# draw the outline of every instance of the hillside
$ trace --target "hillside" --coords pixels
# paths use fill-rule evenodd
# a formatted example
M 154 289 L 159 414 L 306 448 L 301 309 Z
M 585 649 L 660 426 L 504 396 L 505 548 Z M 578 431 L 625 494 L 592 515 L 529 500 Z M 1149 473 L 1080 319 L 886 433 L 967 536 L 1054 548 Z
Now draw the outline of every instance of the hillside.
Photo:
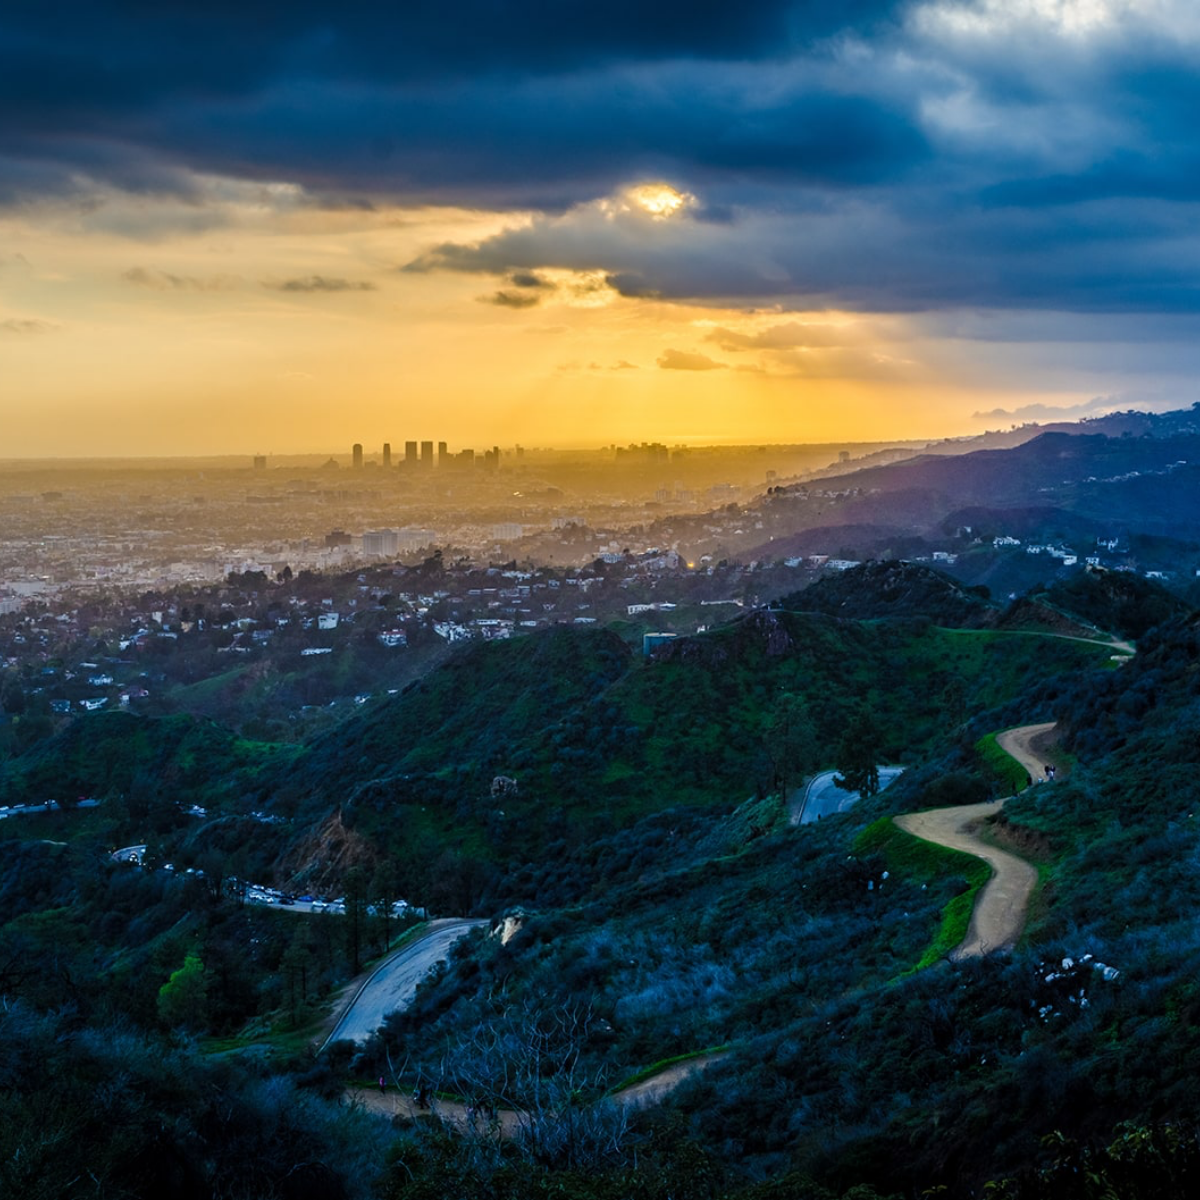
M 781 600 L 782 607 L 795 611 L 818 612 L 849 619 L 922 618 L 949 627 L 983 627 L 994 625 L 999 615 L 999 607 L 990 603 L 986 588 L 967 588 L 949 575 L 921 564 L 895 560 L 869 562 L 843 572 L 823 578 L 813 585 Z
M 96 714 L 16 761 L 9 787 L 67 781 L 104 799 L 99 808 L 0 821 L 6 919 L 0 924 L 0 982 L 11 1001 L 0 1019 L 0 1053 L 32 1037 L 66 1081 L 112 1058 L 96 1044 L 63 1061 L 51 1047 L 68 1032 L 50 1014 L 69 1011 L 99 1029 L 119 1011 L 137 1029 L 113 1045 L 152 1046 L 178 1022 L 236 1044 L 300 1046 L 332 987 L 387 936 L 365 897 L 402 895 L 442 910 L 517 915 L 511 939 L 469 938 L 384 1035 L 357 1058 L 277 1060 L 274 1088 L 325 1163 L 357 1162 L 321 1106 L 347 1075 L 375 1078 L 399 1062 L 461 1095 L 533 1045 L 572 1056 L 581 1112 L 607 1086 L 662 1059 L 724 1045 L 729 1051 L 674 1094 L 675 1117 L 640 1116 L 601 1154 L 606 1127 L 580 1123 L 571 1154 L 512 1152 L 506 1195 L 663 1198 L 648 1175 L 689 1183 L 689 1195 L 752 1199 L 755 1177 L 782 1196 L 840 1195 L 858 1184 L 886 1195 L 943 1186 L 960 1195 L 1044 1165 L 1043 1135 L 1110 1141 L 1118 1121 L 1200 1123 L 1191 1076 L 1195 897 L 1198 643 L 1195 618 L 1169 617 L 1144 635 L 1135 659 L 1114 670 L 1111 645 L 971 624 L 1021 622 L 1035 609 L 1077 627 L 1066 605 L 1145 623 L 1164 601 L 1159 589 L 1097 576 L 1076 592 L 1030 597 L 1003 610 L 936 571 L 874 563 L 799 596 L 861 617 L 766 608 L 642 658 L 612 633 L 566 626 L 506 642 L 468 645 L 401 694 L 369 704 L 300 748 L 242 742 L 209 721 Z M 1028 719 L 1058 720 L 1074 765 L 1069 779 L 1010 801 L 992 836 L 1038 858 L 1043 881 L 1026 937 L 1011 957 L 941 962 L 979 873 L 966 862 L 890 831 L 889 814 L 987 797 L 999 785 L 977 747 L 983 733 Z M 845 728 L 865 710 L 878 733 L 871 756 L 910 768 L 886 791 L 813 826 L 789 827 L 777 794 L 829 759 Z M 384 1168 L 380 1186 L 396 1200 L 439 1194 L 450 1176 L 487 1195 L 477 1143 L 371 1129 L 369 1139 L 393 1139 L 406 1168 Z M 241 905 L 222 879 L 246 861 L 300 879 L 317 865 L 347 893 L 347 916 L 314 917 Z M 231 1060 L 218 1084 L 212 1062 L 131 1050 L 146 1086 L 161 1091 L 182 1072 L 230 1090 L 227 1112 L 275 1112 L 254 1090 L 253 1067 Z M 138 872 L 109 862 L 103 848 L 142 834 L 176 869 Z M 123 1180 L 135 1166 L 82 1118 L 78 1143 Z M 210 1112 L 188 1092 L 174 1101 L 181 1139 L 210 1137 Z M 168 781 L 144 809 L 119 795 L 146 777 Z M 128 1123 L 130 1094 L 122 1084 L 105 1101 Z M 19 1108 L 9 1125 L 29 1131 L 36 1114 Z M 201 816 L 179 811 L 202 795 L 212 806 Z M 214 1147 L 209 1170 L 233 1169 Z M 20 1067 L 29 1096 L 41 1086 Z
M 349 862 L 397 861 L 397 888 L 413 902 L 463 910 L 494 900 L 531 901 L 582 895 L 595 879 L 596 864 L 560 880 L 556 848 L 584 846 L 656 813 L 728 808 L 797 785 L 805 773 L 830 766 L 850 718 L 865 710 L 878 730 L 877 759 L 911 764 L 952 735 L 966 715 L 1001 708 L 1037 682 L 1107 662 L 1108 649 L 1027 632 L 953 631 L 921 620 L 866 622 L 817 613 L 759 610 L 703 635 L 677 638 L 647 661 L 611 632 L 564 626 L 510 641 L 470 644 L 402 693 L 373 701 L 306 745 L 277 746 L 238 739 L 211 722 L 102 713 L 70 724 L 48 744 L 9 765 L 8 794 L 27 800 L 71 794 L 101 796 L 117 842 L 162 837 L 163 851 L 188 866 L 209 853 L 228 855 L 246 833 L 249 814 L 263 814 L 251 838 L 260 872 L 271 861 L 280 882 L 333 888 Z M 912 574 L 903 614 L 911 618 L 925 602 L 946 619 L 946 595 L 973 613 L 992 613 L 980 598 L 931 571 L 879 570 L 880 579 Z M 513 864 L 535 863 L 538 884 L 521 890 Z
M 903 1194 L 935 1183 L 964 1196 L 999 1174 L 1020 1176 L 1033 1188 L 1035 1167 L 1048 1161 L 1039 1139 L 1057 1129 L 1067 1143 L 1108 1144 L 1119 1121 L 1200 1123 L 1191 1071 L 1196 1055 L 1194 969 L 1200 942 L 1190 914 L 1200 902 L 1193 865 L 1200 846 L 1196 712 L 1197 626 L 1191 619 L 1165 625 L 1123 669 L 1082 675 L 1060 690 L 1055 709 L 1078 761 L 1069 783 L 1035 789 L 1008 806 L 996 836 L 1036 854 L 1044 878 L 1032 930 L 1014 955 L 915 969 L 967 877 L 951 858 L 878 847 L 875 817 L 931 802 L 933 775 L 919 771 L 843 819 L 739 842 L 731 819 L 724 848 L 714 859 L 694 826 L 651 823 L 600 848 L 612 861 L 604 893 L 584 906 L 536 915 L 506 948 L 478 942 L 408 1016 L 390 1023 L 388 1041 L 429 1057 L 463 1052 L 501 978 L 516 1002 L 533 995 L 552 1005 L 588 999 L 614 1032 L 589 1052 L 636 1063 L 705 1046 L 733 1044 L 733 1052 L 692 1081 L 678 1100 L 704 1143 L 772 1175 L 788 1168 L 840 1190 L 856 1182 Z M 942 761 L 943 773 L 963 760 L 955 751 Z
M 855 549 L 858 557 L 879 555 L 898 539 L 945 535 L 967 525 L 977 533 L 1095 538 L 1137 535 L 1174 539 L 1195 550 L 1195 513 L 1200 510 L 1200 438 L 1189 425 L 1158 437 L 1111 437 L 1085 432 L 1045 432 L 1013 448 L 980 450 L 952 456 L 931 454 L 824 477 L 818 482 L 775 488 L 754 506 L 765 533 L 746 553 L 747 557 L 812 552 L 833 552 L 833 529 L 855 529 L 856 537 L 839 536 L 837 543 Z M 813 543 L 814 530 L 827 530 L 829 535 Z

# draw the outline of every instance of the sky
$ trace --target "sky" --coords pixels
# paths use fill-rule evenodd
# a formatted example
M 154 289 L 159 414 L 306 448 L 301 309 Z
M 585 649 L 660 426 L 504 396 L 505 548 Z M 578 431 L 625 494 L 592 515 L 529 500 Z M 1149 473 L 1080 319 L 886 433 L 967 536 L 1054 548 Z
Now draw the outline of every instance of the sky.
M 291 453 L 434 439 L 461 446 L 825 441 L 957 436 L 1032 420 L 1192 405 L 1200 350 L 1200 8 L 1191 0 L 687 0 L 389 2 L 9 0 L 0 8 L 0 456 Z

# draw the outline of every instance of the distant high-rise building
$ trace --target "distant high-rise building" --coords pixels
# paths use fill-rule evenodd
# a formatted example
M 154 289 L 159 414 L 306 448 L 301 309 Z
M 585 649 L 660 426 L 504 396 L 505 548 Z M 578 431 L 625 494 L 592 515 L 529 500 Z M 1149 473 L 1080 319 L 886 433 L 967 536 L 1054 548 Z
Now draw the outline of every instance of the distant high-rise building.
M 423 469 L 431 469 L 434 464 L 434 443 L 431 441 L 422 441 L 420 444 L 421 465 Z
M 455 461 L 461 466 L 469 468 L 474 467 L 475 453 L 474 449 L 464 449 L 455 456 Z
M 256 470 L 266 470 L 266 455 L 255 455 L 253 459 L 253 468 Z
M 415 468 L 418 464 L 418 443 L 415 441 L 405 441 L 405 463 L 408 468 Z
M 388 469 L 392 466 L 391 449 L 390 443 L 384 442 L 382 449 L 382 464 L 384 469 Z
M 437 448 L 438 460 L 437 458 L 439 468 L 445 467 L 448 463 L 448 444 L 444 441 L 440 441 Z
M 525 450 L 521 445 L 517 444 L 515 448 L 516 457 L 519 461 L 524 458 Z
M 365 557 L 386 557 L 396 555 L 399 543 L 399 537 L 397 531 L 393 529 L 370 531 L 363 533 L 363 553 Z
M 352 448 L 352 465 L 354 469 L 362 469 L 363 465 L 363 448 L 361 443 L 355 443 Z

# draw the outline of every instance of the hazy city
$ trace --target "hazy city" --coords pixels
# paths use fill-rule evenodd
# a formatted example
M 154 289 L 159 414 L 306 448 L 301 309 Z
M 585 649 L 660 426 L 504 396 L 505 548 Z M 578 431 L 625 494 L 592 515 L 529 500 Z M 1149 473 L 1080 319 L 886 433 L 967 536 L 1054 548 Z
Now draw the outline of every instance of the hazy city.
M 856 456 L 877 453 L 881 446 L 676 448 L 647 444 L 588 452 L 491 448 L 477 455 L 413 442 L 394 457 L 386 444 L 373 454 L 353 447 L 341 456 L 256 457 L 249 462 L 228 459 L 0 464 L 0 513 L 5 529 L 0 565 L 0 595 L 49 595 L 64 587 L 148 588 L 174 583 L 220 581 L 231 571 L 332 568 L 445 546 L 473 555 L 574 563 L 609 549 L 649 549 L 655 523 L 672 516 L 705 514 Z

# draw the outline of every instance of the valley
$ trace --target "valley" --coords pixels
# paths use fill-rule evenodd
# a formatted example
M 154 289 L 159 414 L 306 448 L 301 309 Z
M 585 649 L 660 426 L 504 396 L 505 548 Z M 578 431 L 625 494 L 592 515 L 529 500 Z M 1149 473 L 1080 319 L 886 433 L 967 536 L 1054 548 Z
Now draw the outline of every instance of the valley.
M 1108 1146 L 1121 1122 L 1189 1121 L 1197 828 L 1196 625 L 1189 582 L 1078 566 L 1006 599 L 932 564 L 895 557 L 808 571 L 737 564 L 653 577 L 639 561 L 532 573 L 527 582 L 433 561 L 306 581 L 239 578 L 190 605 L 182 630 L 183 595 L 161 595 L 163 622 L 105 667 L 161 672 L 156 694 L 107 710 L 41 714 L 41 698 L 110 644 L 100 609 L 86 638 L 65 621 L 54 659 L 21 615 L 5 680 L 9 736 L 0 766 L 0 995 L 0 1061 L 17 1094 L 7 1146 L 43 1146 L 6 1167 L 17 1194 L 52 1196 L 64 1142 L 33 1136 L 52 1103 L 71 1146 L 117 1187 L 172 1187 L 164 1170 L 211 1181 L 234 1169 L 232 1146 L 274 1170 L 266 1140 L 282 1127 L 333 1174 L 369 1161 L 372 1196 L 419 1200 L 452 1185 L 465 1194 L 664 1200 L 679 1191 L 709 1199 L 915 1195 L 933 1186 L 976 1195 L 992 1182 L 1038 1200 L 1059 1176 L 1040 1139 L 1056 1132 L 1078 1145 Z M 511 636 L 422 645 L 416 625 L 403 659 L 377 639 L 387 575 L 424 595 L 516 586 L 579 594 L 559 618 Z M 188 1140 L 153 1165 L 108 1136 L 113 1119 L 148 1138 L 139 1096 L 166 1093 Z M 277 634 L 251 642 L 239 667 L 213 642 L 236 629 L 244 605 L 271 615 Z M 26 1044 L 66 1082 L 70 1105 L 48 1091 Z M 321 682 L 334 707 L 278 706 Z M 95 1112 L 85 1101 L 106 1076 L 116 1080 Z M 311 638 L 330 642 L 330 655 L 302 658 Z M 245 1135 L 233 1139 L 221 1113 L 237 1113 Z M 200 628 L 197 607 L 231 615 Z M 186 1144 L 204 1144 L 207 1166 L 187 1158 Z M 320 629 L 327 610 L 357 615 Z

